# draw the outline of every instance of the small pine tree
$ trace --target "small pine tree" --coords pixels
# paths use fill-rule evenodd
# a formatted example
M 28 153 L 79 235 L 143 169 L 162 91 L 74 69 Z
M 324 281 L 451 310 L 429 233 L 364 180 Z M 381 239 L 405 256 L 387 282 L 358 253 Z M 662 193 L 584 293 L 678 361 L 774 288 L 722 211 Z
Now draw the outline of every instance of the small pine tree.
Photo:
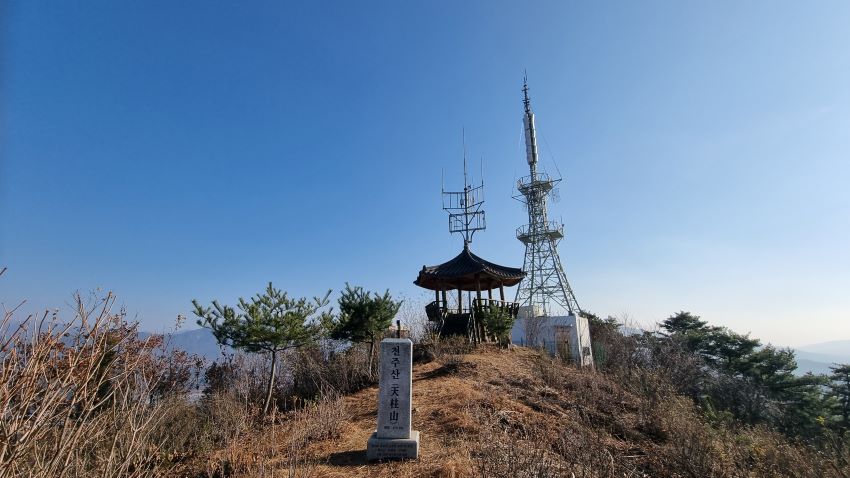
M 394 300 L 387 289 L 383 295 L 367 291 L 358 286 L 352 287 L 347 282 L 338 302 L 339 306 L 339 314 L 336 318 L 328 316 L 325 326 L 329 333 L 330 338 L 337 340 L 345 340 L 356 343 L 368 344 L 368 363 L 367 367 L 370 375 L 372 374 L 374 349 L 377 341 L 391 325 L 403 302 Z
M 304 298 L 296 299 L 287 297 L 287 292 L 274 288 L 271 281 L 265 291 L 248 300 L 240 298 L 236 308 L 220 304 L 213 299 L 211 307 L 204 307 L 196 300 L 192 301 L 195 308 L 194 313 L 199 318 L 198 325 L 211 329 L 219 344 L 229 346 L 252 353 L 270 353 L 271 363 L 264 409 L 267 414 L 270 407 L 276 372 L 278 354 L 288 349 L 300 347 L 311 343 L 318 337 L 320 330 L 319 324 L 311 320 L 327 304 L 330 291 L 322 298 L 315 297 L 311 300 Z M 326 311 L 320 315 L 320 321 L 324 321 L 330 313 Z
M 497 306 L 491 305 L 476 312 L 482 320 L 488 332 L 494 336 L 500 345 L 507 345 L 510 333 L 514 324 L 514 317 L 504 309 Z

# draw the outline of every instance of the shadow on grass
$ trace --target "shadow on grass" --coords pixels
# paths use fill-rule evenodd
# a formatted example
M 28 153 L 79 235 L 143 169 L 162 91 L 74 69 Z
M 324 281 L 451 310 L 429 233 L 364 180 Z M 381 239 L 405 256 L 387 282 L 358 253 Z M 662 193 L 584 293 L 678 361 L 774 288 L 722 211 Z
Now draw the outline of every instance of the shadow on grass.
M 367 464 L 367 459 L 366 450 L 358 450 L 352 451 L 333 453 L 328 457 L 328 464 L 335 466 L 361 466 Z
M 440 367 L 424 373 L 419 377 L 412 380 L 415 382 L 421 380 L 427 380 L 450 375 L 469 373 L 476 371 L 476 364 L 459 360 L 454 360 L 446 363 Z

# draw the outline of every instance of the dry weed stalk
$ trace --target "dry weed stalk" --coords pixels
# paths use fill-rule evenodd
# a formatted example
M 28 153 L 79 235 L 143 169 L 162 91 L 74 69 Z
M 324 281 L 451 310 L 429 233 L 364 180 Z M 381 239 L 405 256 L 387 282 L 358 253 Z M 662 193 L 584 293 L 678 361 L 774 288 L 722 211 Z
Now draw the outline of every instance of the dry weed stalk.
M 162 338 L 138 340 L 136 328 L 123 322 L 123 313 L 112 313 L 115 298 L 110 294 L 99 300 L 88 302 L 77 294 L 75 318 L 63 326 L 55 313 L 29 317 L 18 325 L 12 320 L 16 309 L 5 311 L 0 327 L 0 478 L 28 476 L 59 477 L 67 476 L 128 477 L 156 476 L 162 473 L 157 444 L 149 438 L 162 416 L 165 408 L 162 401 L 155 399 L 163 393 L 163 358 L 154 353 Z
M 475 415 L 481 425 L 474 447 L 470 450 L 475 466 L 476 476 L 487 477 L 499 477 L 530 476 L 540 478 L 558 477 L 563 475 L 564 470 L 556 457 L 547 446 L 548 438 L 535 429 L 508 418 L 507 411 L 499 412 L 487 409 L 471 409 L 467 412 Z
M 344 400 L 339 394 L 331 390 L 324 390 L 319 400 L 306 402 L 303 407 L 292 415 L 286 447 L 286 465 L 289 478 L 306 478 L 314 476 L 315 470 L 315 462 L 307 451 L 307 446 L 312 442 L 338 437 L 344 423 L 349 417 L 348 409 Z

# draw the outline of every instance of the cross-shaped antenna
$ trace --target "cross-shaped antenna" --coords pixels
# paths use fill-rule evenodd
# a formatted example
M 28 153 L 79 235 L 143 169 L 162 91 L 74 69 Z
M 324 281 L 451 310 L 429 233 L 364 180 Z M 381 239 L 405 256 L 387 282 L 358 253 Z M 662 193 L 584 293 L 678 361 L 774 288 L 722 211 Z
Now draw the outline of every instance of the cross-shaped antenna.
M 486 229 L 485 213 L 482 206 L 484 201 L 483 192 L 483 178 L 478 186 L 469 185 L 467 166 L 467 159 L 464 130 L 463 135 L 463 170 L 464 184 L 463 191 L 447 191 L 442 188 L 443 209 L 449 213 L 449 233 L 460 233 L 464 240 L 464 247 L 468 248 L 474 234 L 477 231 Z

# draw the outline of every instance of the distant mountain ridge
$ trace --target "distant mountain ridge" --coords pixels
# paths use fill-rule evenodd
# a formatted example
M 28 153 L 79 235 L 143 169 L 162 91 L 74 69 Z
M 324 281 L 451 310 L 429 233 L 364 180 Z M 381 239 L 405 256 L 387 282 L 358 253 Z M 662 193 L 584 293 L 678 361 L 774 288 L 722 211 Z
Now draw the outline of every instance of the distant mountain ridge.
M 201 328 L 164 333 L 167 337 L 169 349 L 179 349 L 202 357 L 211 362 L 221 357 L 222 351 L 215 337 L 209 329 Z M 142 338 L 155 334 L 150 332 L 140 332 L 139 335 Z M 229 346 L 224 349 L 228 353 L 233 352 Z
M 831 373 L 830 367 L 836 364 L 845 364 L 850 363 L 850 340 L 837 340 L 803 346 L 794 348 L 798 366 L 797 372 L 801 375 L 809 371 L 816 374 L 820 373 L 825 374 Z
M 819 343 L 798 347 L 796 349 L 810 353 L 814 353 L 841 359 L 846 361 L 850 359 L 850 339 L 838 340 Z

